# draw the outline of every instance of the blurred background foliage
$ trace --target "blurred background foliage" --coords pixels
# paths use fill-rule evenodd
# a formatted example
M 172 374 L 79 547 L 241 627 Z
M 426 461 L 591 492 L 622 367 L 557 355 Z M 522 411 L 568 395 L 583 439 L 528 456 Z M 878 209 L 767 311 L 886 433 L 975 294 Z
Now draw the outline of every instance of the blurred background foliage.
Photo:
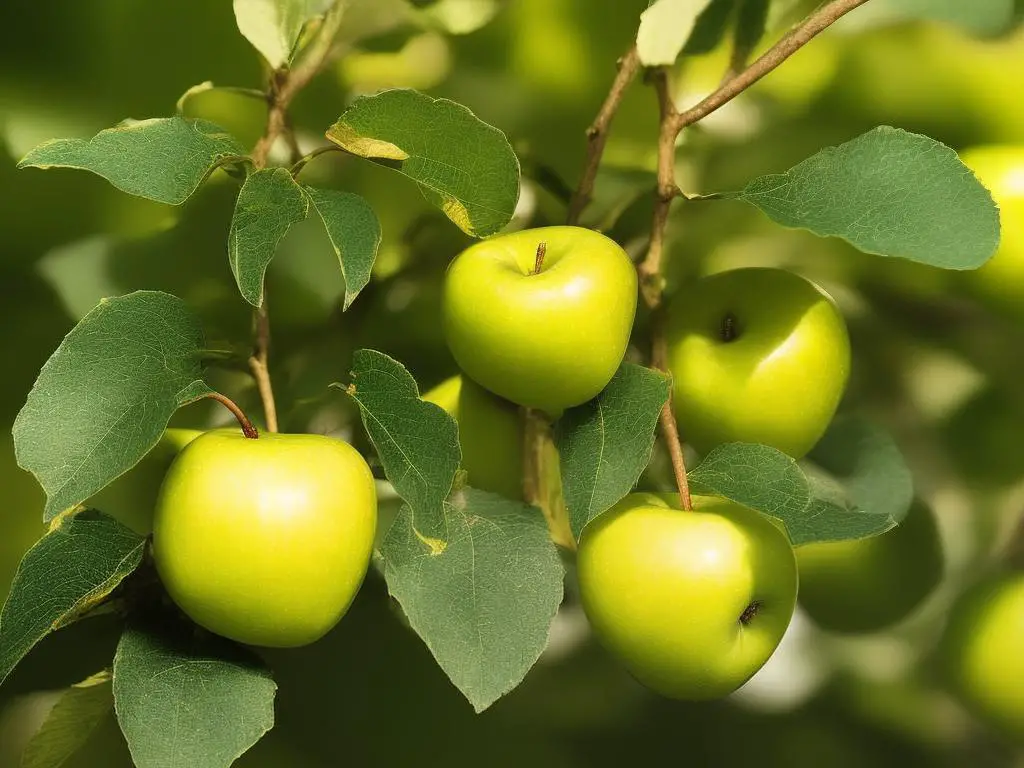
M 952 599 L 998 563 L 1024 503 L 1023 319 L 980 278 L 859 254 L 843 243 L 777 227 L 751 208 L 724 202 L 677 204 L 670 225 L 669 291 L 684 302 L 688 281 L 705 272 L 741 265 L 784 265 L 818 281 L 837 297 L 852 329 L 855 374 L 843 408 L 871 415 L 895 434 L 914 472 L 917 492 L 936 512 L 946 563 L 942 584 L 910 619 L 887 631 L 853 639 L 825 633 L 799 613 L 775 659 L 742 690 L 726 701 L 698 706 L 665 701 L 639 688 L 592 642 L 571 587 L 547 651 L 521 688 L 476 717 L 389 603 L 382 580 L 372 573 L 352 612 L 329 637 L 305 650 L 267 653 L 279 681 L 278 727 L 238 763 L 245 766 L 600 766 L 659 759 L 696 765 L 829 766 L 1022 766 L 1021 750 L 971 717 L 943 683 L 934 654 Z M 40 366 L 70 327 L 102 297 L 144 288 L 176 292 L 201 313 L 214 347 L 245 350 L 251 319 L 228 270 L 225 243 L 237 182 L 220 172 L 187 205 L 174 209 L 123 195 L 94 175 L 14 170 L 14 161 L 38 142 L 56 136 L 88 136 L 123 119 L 169 115 L 182 92 L 198 83 L 261 87 L 260 60 L 236 30 L 228 1 L 49 3 L 12 1 L 0 4 L 0 330 L 5 372 L 0 382 L 1 598 L 23 552 L 41 533 L 42 492 L 15 464 L 9 428 Z M 928 134 L 960 150 L 985 143 L 1024 143 L 1022 3 L 877 0 L 810 44 L 772 75 L 686 135 L 677 154 L 679 176 L 690 193 L 731 190 L 882 122 Z M 342 32 L 344 56 L 299 97 L 292 112 L 302 148 L 309 150 L 354 95 L 407 85 L 460 101 L 508 134 L 524 165 L 523 191 L 513 227 L 560 223 L 583 161 L 584 134 L 614 75 L 614 61 L 628 48 L 646 0 L 595 3 L 590 0 L 354 0 Z M 444 266 L 468 241 L 402 178 L 372 164 L 331 154 L 308 166 L 309 180 L 360 193 L 373 203 L 384 229 L 374 280 L 347 314 L 340 311 L 343 283 L 328 241 L 314 225 L 293 230 L 269 271 L 268 293 L 274 336 L 273 371 L 284 429 L 330 432 L 358 440 L 351 405 L 326 384 L 346 380 L 351 350 L 371 346 L 405 361 L 424 390 L 455 371 L 440 334 L 438 304 Z M 644 250 L 651 208 L 657 109 L 651 89 L 635 85 L 618 113 L 587 224 L 602 227 L 637 255 Z M 16 765 L 20 748 L 55 700 L 52 691 L 84 678 L 108 662 L 117 636 L 110 618 L 87 621 L 50 637 L 0 692 L 0 766 Z M 264 106 L 244 96 L 212 89 L 188 99 L 185 113 L 218 121 L 250 145 L 262 133 Z M 728 54 L 714 50 L 678 66 L 675 96 L 685 104 L 714 89 Z M 70 765 L 114 767 L 131 764 L 112 715 Z M 258 402 L 247 376 L 215 369 L 212 382 L 256 415 Z M 200 403 L 174 417 L 177 426 L 208 428 L 223 415 Z M 1024 277 L 997 285 L 1024 307 Z M 124 502 L 145 505 L 145 492 Z

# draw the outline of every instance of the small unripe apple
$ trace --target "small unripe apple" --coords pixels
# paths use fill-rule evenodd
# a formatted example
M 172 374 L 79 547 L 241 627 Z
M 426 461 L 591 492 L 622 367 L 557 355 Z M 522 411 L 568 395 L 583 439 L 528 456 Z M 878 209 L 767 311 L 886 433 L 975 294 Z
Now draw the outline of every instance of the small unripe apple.
M 1024 572 L 1009 572 L 987 578 L 970 589 L 959 599 L 951 613 L 942 648 L 946 668 L 956 690 L 973 711 L 1012 738 L 1024 742 L 1024 610 Z
M 726 696 L 748 680 L 770 658 L 790 623 L 796 600 L 798 576 L 793 550 L 781 529 L 763 515 L 721 498 L 694 497 L 693 511 L 680 510 L 678 496 L 635 492 L 586 526 L 579 544 L 577 567 L 581 601 L 597 638 L 647 687 L 672 698 L 699 700 Z
M 217 430 L 198 437 L 183 450 L 171 466 L 161 489 L 154 520 L 153 553 L 158 572 L 170 596 L 195 622 L 217 634 L 251 645 L 286 647 L 305 645 L 319 639 L 341 619 L 357 592 L 368 567 L 376 525 L 376 497 L 373 477 L 363 457 L 348 444 L 322 435 L 265 433 L 253 440 L 234 430 Z
M 600 233 L 580 227 L 558 226 L 520 231 L 483 240 L 462 252 L 448 265 L 443 298 L 444 333 L 452 353 L 463 372 L 488 390 L 512 402 L 540 410 L 555 418 L 565 409 L 592 399 L 608 384 L 623 359 L 633 323 L 637 298 L 637 276 L 632 262 L 620 246 Z
M 833 417 L 845 389 L 850 369 L 850 348 L 846 325 L 833 300 L 815 284 L 793 273 L 779 269 L 747 268 L 714 274 L 700 280 L 673 299 L 669 307 L 667 337 L 674 388 L 674 407 L 683 439 L 704 454 L 723 442 L 765 443 L 797 459 L 805 455 L 822 436 Z
M 202 434 L 201 430 L 173 428 L 167 428 L 156 445 L 136 465 L 92 497 L 86 504 L 113 517 L 142 535 L 148 535 L 152 530 L 154 512 L 159 491 L 165 476 L 173 461 L 184 447 Z
M 800 576 L 800 604 L 819 626 L 832 632 L 856 634 L 873 632 L 894 624 L 910 615 L 937 586 L 942 577 L 943 561 L 941 542 L 932 512 L 922 501 L 915 501 L 904 520 L 894 529 L 874 537 L 850 541 L 814 543 L 798 547 L 796 553 Z
M 522 498 L 522 470 L 523 460 L 522 427 L 518 408 L 484 389 L 469 379 L 461 376 L 452 376 L 422 396 L 424 400 L 435 403 L 451 415 L 458 423 L 462 462 L 470 486 L 517 500 Z

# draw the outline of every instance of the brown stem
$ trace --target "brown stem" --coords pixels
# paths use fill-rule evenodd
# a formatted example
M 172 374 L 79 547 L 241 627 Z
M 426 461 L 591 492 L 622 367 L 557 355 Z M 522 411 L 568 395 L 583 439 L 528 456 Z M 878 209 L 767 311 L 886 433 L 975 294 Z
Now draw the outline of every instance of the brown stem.
M 689 511 L 693 509 L 683 451 L 672 403 L 672 394 L 670 390 L 669 396 L 661 412 L 659 420 L 665 442 L 668 449 L 680 497 L 680 502 L 683 509 Z M 654 337 L 652 345 L 652 366 L 664 372 L 669 373 L 667 361 L 667 346 L 662 319 L 659 314 L 654 323 Z
M 676 133 L 702 119 L 730 101 L 773 70 L 827 27 L 868 0 L 832 0 L 809 16 L 748 67 L 726 81 L 714 92 L 697 104 L 675 116 L 672 123 Z
M 650 240 L 647 255 L 638 267 L 641 293 L 648 306 L 653 309 L 660 304 L 663 287 L 662 266 L 666 230 L 672 199 L 680 194 L 675 182 L 675 143 L 678 133 L 674 126 L 674 121 L 677 115 L 670 93 L 666 71 L 662 68 L 652 71 L 650 79 L 658 98 L 660 114 L 657 173 L 657 197 L 654 208 Z
M 268 113 L 264 133 L 253 148 L 251 156 L 254 167 L 258 170 L 266 166 L 269 154 L 277 140 L 283 136 L 289 142 L 293 165 L 298 165 L 302 160 L 287 111 L 293 99 L 316 75 L 323 67 L 331 52 L 340 23 L 346 0 L 336 0 L 326 14 L 316 36 L 294 68 L 283 66 L 272 72 L 266 94 Z M 278 424 L 276 408 L 268 364 L 270 337 L 269 317 L 265 302 L 253 313 L 254 350 L 248 361 L 249 370 L 255 379 L 263 407 L 268 432 L 278 432 Z
M 639 56 L 635 45 L 618 61 L 618 73 L 594 121 L 587 130 L 587 156 L 585 166 L 579 184 L 570 201 L 567 219 L 567 224 L 576 225 L 583 211 L 590 202 L 597 174 L 607 139 L 609 127 L 618 109 L 626 90 L 640 69 Z
M 537 245 L 533 274 L 539 274 L 542 270 L 544 260 L 546 253 L 546 242 L 542 241 Z
M 204 396 L 208 398 L 215 400 L 228 408 L 238 421 L 244 436 L 250 439 L 258 439 L 258 431 L 238 405 L 232 400 L 223 394 L 216 392 L 211 392 Z
M 278 429 L 276 406 L 271 379 L 269 372 L 269 357 L 270 335 L 269 318 L 266 307 L 266 299 L 263 304 L 254 313 L 254 350 L 248 361 L 250 371 L 255 379 L 264 410 L 267 430 L 276 433 Z

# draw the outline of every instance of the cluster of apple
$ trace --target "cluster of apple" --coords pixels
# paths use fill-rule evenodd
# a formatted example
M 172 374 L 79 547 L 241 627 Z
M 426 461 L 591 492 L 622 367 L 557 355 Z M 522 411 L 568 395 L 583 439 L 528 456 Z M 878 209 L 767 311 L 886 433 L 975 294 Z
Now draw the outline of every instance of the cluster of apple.
M 553 418 L 597 395 L 609 382 L 626 353 L 637 301 L 637 274 L 627 254 L 615 243 L 597 232 L 575 227 L 547 227 L 490 239 L 466 250 L 448 267 L 443 308 L 446 339 L 465 376 L 452 378 L 424 396 L 457 416 L 469 482 L 483 489 L 518 496 L 521 470 L 520 434 L 515 405 L 538 409 Z M 772 654 L 790 622 L 797 596 L 797 561 L 785 533 L 766 517 L 723 499 L 697 497 L 690 512 L 681 511 L 679 496 L 633 493 L 586 527 L 579 545 L 577 565 L 581 600 L 596 634 L 644 684 L 669 696 L 703 700 L 728 694 L 752 676 Z M 764 443 L 801 458 L 821 437 L 835 413 L 849 374 L 850 350 L 845 323 L 831 299 L 808 280 L 780 269 L 743 269 L 707 277 L 669 307 L 667 331 L 676 412 L 688 441 L 703 453 L 724 442 Z

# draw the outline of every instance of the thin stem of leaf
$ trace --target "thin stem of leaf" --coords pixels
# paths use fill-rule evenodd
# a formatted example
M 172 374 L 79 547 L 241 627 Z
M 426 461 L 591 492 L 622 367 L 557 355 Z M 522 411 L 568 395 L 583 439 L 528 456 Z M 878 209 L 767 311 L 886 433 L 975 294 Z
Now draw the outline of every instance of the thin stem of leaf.
M 332 152 L 342 152 L 340 148 L 334 145 L 326 145 L 317 148 L 299 158 L 290 168 L 290 172 L 293 177 L 297 177 L 309 162 L 320 155 Z

